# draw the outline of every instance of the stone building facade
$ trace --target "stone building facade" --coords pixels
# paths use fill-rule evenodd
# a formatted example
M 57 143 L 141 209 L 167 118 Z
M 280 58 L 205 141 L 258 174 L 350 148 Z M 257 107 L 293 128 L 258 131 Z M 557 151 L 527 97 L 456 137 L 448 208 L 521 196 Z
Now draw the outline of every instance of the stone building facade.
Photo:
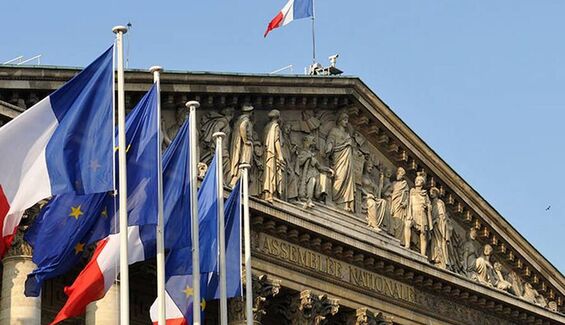
M 209 163 L 214 149 L 213 132 L 227 133 L 224 149 L 225 185 L 234 184 L 241 163 L 251 163 L 250 203 L 252 227 L 252 257 L 255 324 L 291 324 L 565 324 L 565 277 L 542 256 L 492 207 L 396 116 L 392 110 L 358 78 L 346 77 L 246 75 L 178 72 L 165 72 L 161 75 L 164 140 L 169 144 L 186 115 L 185 101 L 196 100 L 202 104 L 198 112 L 201 163 Z M 75 273 L 46 282 L 40 300 L 23 297 L 23 280 L 33 267 L 30 257 L 33 253 L 21 237 L 3 262 L 0 310 L 0 324 L 42 324 L 50 322 L 66 298 L 61 288 L 71 282 Z M 76 74 L 76 69 L 40 67 L 0 67 L 0 125 L 9 121 Z M 154 260 L 131 267 L 131 319 L 134 324 L 149 324 L 148 310 L 156 293 Z M 117 322 L 118 302 L 117 283 L 104 299 L 89 307 L 84 318 L 70 320 L 68 324 L 106 324 Z M 151 84 L 153 78 L 147 71 L 127 71 L 126 76 L 126 106 L 131 109 Z M 241 298 L 229 301 L 230 324 L 244 324 L 246 316 Z M 210 302 L 205 324 L 217 324 L 217 303 Z M 24 233 L 37 211 L 29 210 L 20 231 Z

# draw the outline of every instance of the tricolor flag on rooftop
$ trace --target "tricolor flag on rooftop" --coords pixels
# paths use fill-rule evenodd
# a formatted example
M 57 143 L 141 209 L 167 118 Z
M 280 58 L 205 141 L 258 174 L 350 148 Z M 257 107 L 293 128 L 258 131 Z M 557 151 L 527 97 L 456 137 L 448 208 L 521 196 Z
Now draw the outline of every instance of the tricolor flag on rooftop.
M 279 27 L 284 26 L 296 19 L 307 18 L 313 16 L 313 0 L 289 0 L 286 4 L 276 16 L 272 19 L 267 28 L 264 34 L 264 38 L 272 30 Z
M 56 91 L 5 125 L 0 130 L 0 224 L 2 228 L 2 237 L 0 241 L 0 258 L 4 255 L 10 245 L 24 211 L 43 199 L 56 195 L 67 193 L 85 194 L 105 192 L 113 189 L 112 168 L 113 144 L 113 118 L 112 109 L 113 87 L 113 45 L 86 68 Z

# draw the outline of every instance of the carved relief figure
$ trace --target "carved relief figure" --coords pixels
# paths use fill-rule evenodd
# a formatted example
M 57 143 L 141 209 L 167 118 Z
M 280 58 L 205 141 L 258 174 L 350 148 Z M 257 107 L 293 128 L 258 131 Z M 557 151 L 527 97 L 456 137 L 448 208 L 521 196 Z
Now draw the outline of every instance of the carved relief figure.
M 253 110 L 253 107 L 249 105 L 244 105 L 241 109 L 242 113 L 236 122 L 235 122 L 231 140 L 230 153 L 231 153 L 230 160 L 230 172 L 231 180 L 228 184 L 233 187 L 239 178 L 240 174 L 239 165 L 247 163 L 251 163 L 253 148 L 253 124 L 251 118 Z
M 396 174 L 396 181 L 392 184 L 391 207 L 391 221 L 390 230 L 393 236 L 403 242 L 404 224 L 406 217 L 406 210 L 408 206 L 409 194 L 409 186 L 405 177 L 406 173 L 402 167 L 398 167 Z
M 506 281 L 502 272 L 502 267 L 501 263 L 495 261 L 494 265 L 495 279 L 495 284 L 494 282 L 495 287 L 501 290 L 508 291 L 512 286 L 511 282 Z
M 230 172 L 229 141 L 231 133 L 231 128 L 230 123 L 234 115 L 234 109 L 231 107 L 227 107 L 218 112 L 212 111 L 206 114 L 202 120 L 200 131 L 200 138 L 202 149 L 201 161 L 209 165 L 211 162 L 215 152 L 216 143 L 213 134 L 217 132 L 222 132 L 226 134 L 226 136 L 223 140 L 222 145 L 223 146 L 222 150 L 224 177 L 226 180 Z
M 353 172 L 353 140 L 347 130 L 348 122 L 349 118 L 346 112 L 340 113 L 335 127 L 331 129 L 328 135 L 325 153 L 330 155 L 331 167 L 335 174 L 334 174 L 332 198 L 334 203 L 339 207 L 349 212 L 353 212 L 355 190 Z
M 297 145 L 292 142 L 291 136 L 292 126 L 293 125 L 285 123 L 283 126 L 282 137 L 282 150 L 284 159 L 286 163 L 285 173 L 284 190 L 284 195 L 286 200 L 290 202 L 298 200 L 298 181 L 299 175 L 296 166 Z
M 490 259 L 493 249 L 489 244 L 485 244 L 483 251 L 483 254 L 476 260 L 475 267 L 475 280 L 482 284 L 489 286 L 493 286 L 496 281 L 495 276 L 493 265 L 491 264 Z
M 386 205 L 386 201 L 380 198 L 380 189 L 373 179 L 374 179 L 374 165 L 369 156 L 365 161 L 363 174 L 361 182 L 362 182 L 361 189 L 363 196 L 363 203 L 362 210 L 366 213 L 368 225 L 369 227 L 377 230 L 381 230 L 385 215 Z
M 447 214 L 445 203 L 439 197 L 439 190 L 435 187 L 430 188 L 430 194 L 432 202 L 431 204 L 432 218 L 432 226 L 430 252 L 430 261 L 435 264 L 435 265 L 445 269 L 450 263 L 450 250 L 447 243 L 451 242 L 451 237 L 453 233 L 453 228 Z
M 306 135 L 303 140 L 303 147 L 298 153 L 296 165 L 296 172 L 300 175 L 299 190 L 299 198 L 305 202 L 304 207 L 309 208 L 314 206 L 313 201 L 314 199 L 321 200 L 326 194 L 325 188 L 326 184 L 327 174 L 332 175 L 333 171 L 329 168 L 321 165 L 316 157 L 316 153 L 314 152 L 315 138 L 313 135 Z
M 179 106 L 176 111 L 174 124 L 173 124 L 167 128 L 165 127 L 164 122 L 162 125 L 163 135 L 163 141 L 165 146 L 169 146 L 172 141 L 176 135 L 176 134 L 186 118 L 188 113 L 187 109 L 183 106 Z
M 425 185 L 425 178 L 420 172 L 415 180 L 415 188 L 411 189 L 404 230 L 404 247 L 410 249 L 412 229 L 419 235 L 420 243 L 420 252 L 422 255 L 426 255 L 427 249 L 428 233 L 433 227 L 431 213 L 431 201 L 427 193 L 427 190 L 422 187 Z
M 272 120 L 265 126 L 264 133 L 264 144 L 265 148 L 264 157 L 264 169 L 262 193 L 265 200 L 272 203 L 275 196 L 280 197 L 283 191 L 283 170 L 286 168 L 281 145 L 281 133 L 279 121 L 280 119 L 280 112 L 275 109 L 269 112 L 268 117 Z
M 264 170 L 263 160 L 264 152 L 264 148 L 262 144 L 259 140 L 255 139 L 254 141 L 251 167 L 249 173 L 249 194 L 255 196 L 259 196 L 261 193 L 262 182 Z
M 545 298 L 536 290 L 533 287 L 529 282 L 526 282 L 524 288 L 524 293 L 522 297 L 525 300 L 538 305 L 542 307 L 546 307 L 547 306 L 547 302 Z
M 476 261 L 478 257 L 479 248 L 480 246 L 476 239 L 477 237 L 477 232 L 476 228 L 471 228 L 469 232 L 468 238 L 466 242 L 462 246 L 462 250 L 463 270 L 469 278 L 473 278 L 475 273 L 475 269 Z

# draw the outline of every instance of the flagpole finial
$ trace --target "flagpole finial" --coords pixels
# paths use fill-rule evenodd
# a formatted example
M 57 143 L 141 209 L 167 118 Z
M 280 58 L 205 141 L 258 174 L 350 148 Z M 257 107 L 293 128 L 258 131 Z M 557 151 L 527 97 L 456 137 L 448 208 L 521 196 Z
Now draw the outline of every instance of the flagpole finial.
M 119 25 L 114 27 L 113 26 L 112 32 L 113 30 L 113 33 L 117 34 L 121 32 L 123 34 L 127 33 L 128 29 L 126 26 Z
M 197 101 L 189 101 L 184 105 L 188 108 L 192 108 L 197 109 L 200 107 L 200 103 Z
M 222 138 L 223 138 L 227 135 L 223 132 L 216 132 L 212 134 L 212 138 L 215 139 L 219 137 Z
M 149 71 L 150 73 L 159 72 L 163 70 L 164 69 L 160 66 L 151 66 L 149 69 Z
M 251 167 L 251 165 L 247 163 L 243 163 L 245 164 L 240 164 L 239 167 L 241 169 L 250 169 Z

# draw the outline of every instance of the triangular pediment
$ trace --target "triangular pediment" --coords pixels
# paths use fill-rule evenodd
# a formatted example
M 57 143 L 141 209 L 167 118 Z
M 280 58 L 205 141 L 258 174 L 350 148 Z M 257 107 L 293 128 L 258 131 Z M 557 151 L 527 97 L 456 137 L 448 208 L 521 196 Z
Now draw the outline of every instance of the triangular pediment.
M 254 143 L 249 155 L 254 223 L 267 233 L 310 248 L 402 281 L 450 294 L 459 301 L 488 306 L 495 312 L 511 313 L 513 318 L 528 317 L 532 313 L 544 319 L 563 321 L 565 278 L 483 198 L 402 121 L 381 99 L 358 78 L 164 72 L 161 79 L 163 116 L 166 136 L 173 137 L 185 113 L 184 102 L 197 99 L 201 104 L 198 114 L 200 129 L 201 159 L 205 162 L 210 159 L 213 146 L 212 132 L 228 132 L 225 148 L 227 170 L 235 159 L 241 159 L 241 148 L 233 147 L 237 132 L 248 132 L 243 139 Z M 74 74 L 76 70 L 0 68 L 0 89 L 6 99 L 11 91 L 18 91 L 23 97 L 52 90 Z M 126 75 L 126 101 L 130 108 L 149 87 L 153 79 L 147 72 L 129 71 Z M 420 237 L 424 218 L 429 218 L 428 226 L 440 224 L 441 231 L 425 231 L 426 247 L 422 252 Z M 241 122 L 242 106 L 254 107 L 249 130 Z M 403 228 L 410 212 L 410 248 L 405 248 Z M 279 111 L 278 129 L 269 124 L 275 109 Z M 283 170 L 277 171 L 277 146 L 279 140 Z M 397 195 L 408 195 L 408 200 L 400 209 Z M 424 179 L 423 187 L 415 190 L 417 175 Z M 33 86 L 22 87 L 21 80 L 33 80 Z M 339 120 L 346 115 L 348 124 L 340 127 Z M 396 179 L 398 168 L 405 170 L 405 175 Z M 272 194 L 273 202 L 266 201 L 265 191 Z M 235 176 L 226 171 L 226 184 Z M 274 183 L 265 185 L 266 172 Z M 487 245 L 493 250 L 486 258 L 484 252 Z M 410 207 L 411 200 L 426 208 Z M 334 186 L 335 182 L 351 184 L 347 186 Z M 394 224 L 398 215 L 403 218 L 401 223 Z M 443 208 L 445 220 L 438 222 Z M 18 83 L 11 83 L 12 77 L 17 75 Z M 507 306 L 518 306 L 517 317 L 514 309 Z M 11 108 L 0 105 L 2 110 Z

